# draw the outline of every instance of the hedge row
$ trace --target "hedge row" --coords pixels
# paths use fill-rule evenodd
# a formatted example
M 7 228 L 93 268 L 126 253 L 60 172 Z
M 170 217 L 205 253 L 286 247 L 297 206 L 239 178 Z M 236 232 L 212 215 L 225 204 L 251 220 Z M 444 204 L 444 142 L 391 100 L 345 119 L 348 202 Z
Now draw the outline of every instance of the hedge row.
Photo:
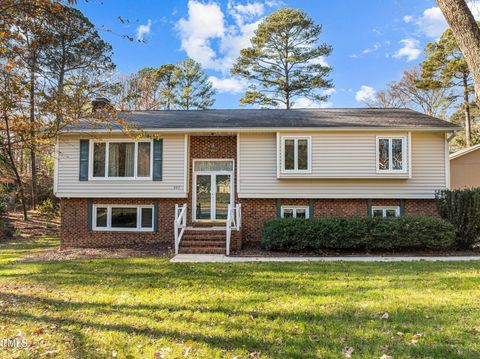
M 455 242 L 455 230 L 452 224 L 440 219 L 429 217 L 403 217 L 390 219 L 367 217 L 349 218 L 288 219 L 278 219 L 267 223 L 264 227 L 262 242 L 262 247 L 268 250 L 295 251 L 329 249 L 336 250 L 395 250 L 442 249 L 451 248 Z

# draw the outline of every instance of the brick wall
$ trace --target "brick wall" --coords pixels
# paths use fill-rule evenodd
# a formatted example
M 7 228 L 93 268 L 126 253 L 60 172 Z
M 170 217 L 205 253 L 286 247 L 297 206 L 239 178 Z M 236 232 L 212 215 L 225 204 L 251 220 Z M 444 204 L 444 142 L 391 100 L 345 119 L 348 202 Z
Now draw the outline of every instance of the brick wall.
M 282 199 L 278 201 L 280 205 L 293 205 L 306 206 L 313 205 L 313 209 L 314 217 L 341 217 L 366 216 L 368 212 L 368 199 L 315 199 L 310 201 L 305 199 Z M 242 211 L 243 243 L 260 241 L 264 224 L 268 221 L 276 218 L 277 199 L 241 199 Z M 405 215 L 411 215 L 438 216 L 436 205 L 434 200 L 423 200 L 405 199 Z M 385 206 L 400 206 L 400 200 L 396 199 L 376 199 L 372 201 L 372 206 L 382 205 Z
M 138 248 L 160 245 L 165 246 L 173 246 L 174 240 L 173 224 L 174 218 L 174 210 L 175 204 L 180 204 L 185 199 L 158 199 L 158 231 L 154 233 L 148 232 L 127 232 L 105 231 L 90 231 L 88 228 L 88 199 L 67 199 L 61 198 L 61 244 L 62 248 L 75 247 L 91 248 L 96 247 Z M 154 199 L 94 199 L 92 204 L 154 204 Z

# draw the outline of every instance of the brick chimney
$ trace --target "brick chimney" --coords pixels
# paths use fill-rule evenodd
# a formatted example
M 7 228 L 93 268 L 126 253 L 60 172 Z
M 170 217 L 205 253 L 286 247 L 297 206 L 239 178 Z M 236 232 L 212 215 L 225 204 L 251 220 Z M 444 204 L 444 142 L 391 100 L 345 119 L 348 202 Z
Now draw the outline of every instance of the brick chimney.
M 101 97 L 96 97 L 92 102 L 92 108 L 93 112 L 96 112 L 101 111 L 107 109 L 111 107 L 111 103 L 110 102 L 107 98 Z

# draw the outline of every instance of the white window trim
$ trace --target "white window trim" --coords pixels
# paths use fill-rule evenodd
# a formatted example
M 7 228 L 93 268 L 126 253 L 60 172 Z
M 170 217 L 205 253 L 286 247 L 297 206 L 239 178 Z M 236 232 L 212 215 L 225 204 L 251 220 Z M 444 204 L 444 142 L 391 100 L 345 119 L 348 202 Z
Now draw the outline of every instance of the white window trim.
M 400 173 L 404 174 L 408 173 L 409 163 L 407 163 L 407 152 L 406 154 L 407 149 L 406 144 L 407 146 L 406 136 L 376 136 L 376 173 L 382 174 L 385 173 L 394 173 L 392 174 Z M 389 139 L 389 170 L 383 170 L 379 168 L 379 141 L 382 139 Z M 392 156 L 392 140 L 397 139 L 402 140 L 402 169 L 396 170 L 392 168 L 393 161 Z
M 312 144 L 311 146 L 312 136 L 281 136 L 281 167 L 282 173 L 288 174 L 293 173 L 299 173 L 297 174 L 307 173 L 307 174 L 312 172 Z M 298 170 L 298 140 L 307 140 L 307 165 L 309 167 L 305 170 Z M 294 169 L 285 169 L 285 140 L 295 140 L 294 149 Z
M 109 139 L 107 140 L 90 140 L 89 147 L 89 181 L 99 181 L 136 180 L 143 180 L 147 181 L 153 179 L 153 140 L 149 139 L 134 140 L 126 139 Z M 118 143 L 120 142 L 131 142 L 135 143 L 134 156 L 134 177 L 108 177 L 109 151 L 109 143 Z M 138 143 L 150 143 L 150 176 L 141 177 L 137 176 L 138 166 Z M 93 175 L 94 145 L 96 143 L 106 143 L 105 154 L 105 177 L 94 177 Z
M 305 215 L 307 220 L 308 219 L 310 218 L 310 214 L 309 210 L 310 210 L 309 206 L 281 206 L 281 218 L 284 218 L 284 214 L 285 210 L 292 210 L 293 212 L 293 218 L 296 218 L 297 212 L 298 209 L 303 210 L 305 210 Z
M 154 209 L 154 205 L 112 205 L 94 204 L 92 211 L 92 229 L 95 231 L 105 231 L 128 232 L 154 232 L 154 217 L 155 213 Z M 112 208 L 137 208 L 137 228 L 121 228 L 111 227 L 112 212 Z M 152 227 L 141 227 L 142 213 L 142 208 L 148 208 L 152 209 Z M 107 227 L 97 227 L 97 208 L 107 208 Z
M 375 210 L 382 210 L 382 217 L 385 218 L 386 218 L 386 211 L 389 210 L 395 210 L 396 214 L 396 217 L 400 217 L 400 206 L 372 206 L 372 217 Z

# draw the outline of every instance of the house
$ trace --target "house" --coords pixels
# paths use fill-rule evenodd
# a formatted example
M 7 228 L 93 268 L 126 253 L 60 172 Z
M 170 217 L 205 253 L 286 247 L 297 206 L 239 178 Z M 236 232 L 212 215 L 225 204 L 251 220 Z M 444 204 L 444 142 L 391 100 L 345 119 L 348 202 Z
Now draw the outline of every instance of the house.
M 264 223 L 277 217 L 366 216 L 436 215 L 435 192 L 449 187 L 449 164 L 447 134 L 457 129 L 456 125 L 407 109 L 362 109 L 260 109 L 173 111 L 138 111 L 118 113 L 118 117 L 143 131 L 143 138 L 135 139 L 125 135 L 120 127 L 93 126 L 86 120 L 62 133 L 58 138 L 54 190 L 56 196 L 60 198 L 62 219 L 61 234 L 63 247 L 137 247 L 149 245 L 170 244 L 183 253 L 223 253 L 238 250 L 243 243 L 260 243 Z
M 471 188 L 480 187 L 480 150 L 480 145 L 476 145 L 461 150 L 450 155 L 450 165 L 451 187 L 453 189 Z

